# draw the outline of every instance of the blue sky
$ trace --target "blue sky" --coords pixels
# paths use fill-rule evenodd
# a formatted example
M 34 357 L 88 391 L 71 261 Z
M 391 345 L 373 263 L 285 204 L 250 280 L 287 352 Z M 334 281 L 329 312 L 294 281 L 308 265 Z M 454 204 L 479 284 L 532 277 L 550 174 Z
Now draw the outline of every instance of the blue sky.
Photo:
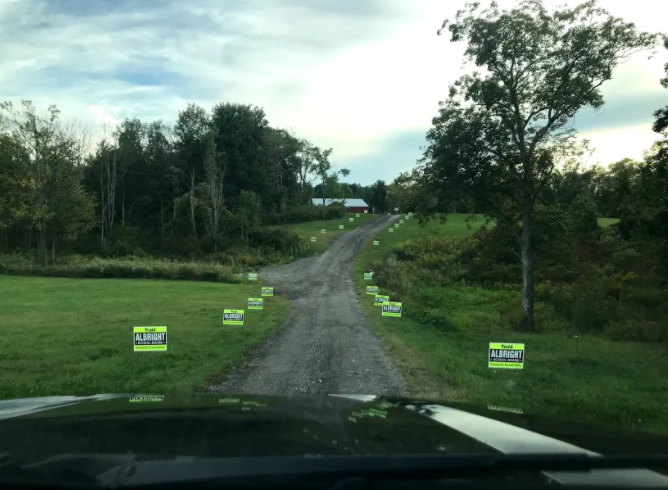
M 288 129 L 322 147 L 333 147 L 332 164 L 351 169 L 350 181 L 370 183 L 378 179 L 392 180 L 399 172 L 411 169 L 419 155 L 425 134 L 449 85 L 461 74 L 462 47 L 434 34 L 444 18 L 451 18 L 464 1 L 455 0 L 95 0 L 0 0 L 0 100 L 32 99 L 41 108 L 56 103 L 65 118 L 76 118 L 96 128 L 130 117 L 171 122 L 190 101 L 210 109 L 217 102 L 251 103 L 264 108 L 272 125 Z M 574 125 L 596 150 L 591 162 L 607 164 L 625 157 L 639 158 L 657 136 L 650 129 L 653 111 L 668 104 L 668 92 L 659 85 L 668 53 L 660 51 L 652 61 L 640 54 L 616 70 L 613 80 L 603 87 L 607 105 L 600 111 L 581 111 Z M 600 0 L 601 5 L 645 30 L 659 31 L 665 28 L 655 0 Z M 548 6 L 563 2 L 547 0 Z

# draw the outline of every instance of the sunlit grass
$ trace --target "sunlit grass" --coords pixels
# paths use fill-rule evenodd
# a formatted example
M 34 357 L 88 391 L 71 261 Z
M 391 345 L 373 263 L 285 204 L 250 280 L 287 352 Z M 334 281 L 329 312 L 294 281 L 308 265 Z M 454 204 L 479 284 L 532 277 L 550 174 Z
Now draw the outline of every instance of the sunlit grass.
M 263 311 L 246 311 L 244 326 L 221 325 L 223 308 L 246 309 L 247 298 L 259 296 L 261 285 L 256 283 L 228 284 L 131 279 L 74 279 L 0 276 L 0 324 L 2 328 L 0 339 L 0 369 L 3 374 L 0 384 L 0 398 L 32 397 L 54 395 L 80 395 L 100 393 L 146 392 L 190 393 L 229 372 L 270 335 L 287 316 L 288 301 L 280 297 L 268 297 Z M 166 325 L 168 329 L 168 352 L 133 353 L 132 326 Z
M 294 233 L 308 241 L 310 247 L 313 253 L 322 253 L 327 249 L 334 238 L 342 234 L 352 230 L 378 215 L 360 213 L 358 217 L 351 213 L 340 219 L 313 221 L 301 223 L 273 226 L 273 228 L 283 228 Z M 311 237 L 315 237 L 315 242 L 310 241 Z M 343 229 L 338 228 L 343 225 Z M 322 233 L 323 228 L 326 232 Z M 349 221 L 352 217 L 353 221 Z

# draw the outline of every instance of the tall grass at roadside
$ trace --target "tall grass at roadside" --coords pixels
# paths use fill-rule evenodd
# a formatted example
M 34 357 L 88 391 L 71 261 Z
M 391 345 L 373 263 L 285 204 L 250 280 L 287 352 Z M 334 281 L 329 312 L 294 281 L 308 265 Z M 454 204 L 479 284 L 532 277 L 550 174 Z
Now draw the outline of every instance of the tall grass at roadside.
M 127 278 L 188 280 L 230 283 L 237 283 L 243 280 L 235 273 L 231 267 L 212 262 L 181 262 L 171 260 L 141 257 L 105 258 L 74 256 L 65 257 L 56 263 L 45 266 L 37 264 L 28 256 L 16 254 L 0 256 L 0 274 L 57 277 L 86 278 Z

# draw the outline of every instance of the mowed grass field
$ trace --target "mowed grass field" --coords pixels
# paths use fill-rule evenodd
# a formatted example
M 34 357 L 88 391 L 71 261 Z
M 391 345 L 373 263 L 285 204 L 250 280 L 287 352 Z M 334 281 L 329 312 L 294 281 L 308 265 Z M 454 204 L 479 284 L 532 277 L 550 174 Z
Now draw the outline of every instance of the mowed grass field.
M 386 229 L 369 239 L 356 260 L 355 275 L 363 312 L 387 353 L 402 373 L 412 395 L 419 398 L 439 399 L 515 408 L 539 415 L 668 433 L 668 353 L 665 346 L 645 343 L 615 342 L 598 336 L 578 334 L 577 340 L 567 326 L 531 334 L 515 332 L 504 326 L 499 310 L 519 297 L 516 291 L 487 289 L 463 285 L 428 289 L 438 308 L 449 320 L 451 327 L 445 328 L 417 321 L 405 310 L 401 318 L 381 317 L 381 308 L 373 305 L 373 296 L 365 294 L 366 286 L 375 282 L 363 280 L 363 271 L 374 261 L 387 258 L 398 243 L 424 235 L 459 236 L 473 231 L 484 222 L 480 216 L 468 226 L 464 215 L 451 215 L 446 226 L 432 222 L 422 229 L 415 220 L 407 220 L 390 234 Z M 488 342 L 525 343 L 525 368 L 520 371 L 489 369 L 487 365 Z M 379 246 L 373 246 L 373 240 L 379 240 Z M 602 227 L 611 223 L 604 219 Z M 419 282 L 411 287 L 423 287 Z
M 264 311 L 248 311 L 247 298 L 262 296 L 260 283 L 228 284 L 159 280 L 125 279 L 78 279 L 0 276 L 0 373 L 0 399 L 8 398 L 129 392 L 188 393 L 207 387 L 240 364 L 245 356 L 267 339 L 288 315 L 288 300 L 277 296 L 265 298 Z M 164 326 L 168 327 L 168 352 L 133 352 L 132 326 Z M 222 325 L 223 308 L 246 310 L 244 326 Z
M 378 215 L 360 213 L 358 218 L 355 214 L 348 214 L 343 218 L 332 220 L 323 220 L 292 224 L 271 226 L 271 228 L 283 228 L 294 233 L 303 238 L 309 241 L 309 245 L 314 253 L 318 254 L 323 252 L 327 249 L 334 238 L 355 228 L 367 221 L 372 219 Z M 316 237 L 316 242 L 310 242 L 311 237 Z M 340 230 L 340 226 L 345 227 Z M 323 228 L 326 232 L 322 233 Z

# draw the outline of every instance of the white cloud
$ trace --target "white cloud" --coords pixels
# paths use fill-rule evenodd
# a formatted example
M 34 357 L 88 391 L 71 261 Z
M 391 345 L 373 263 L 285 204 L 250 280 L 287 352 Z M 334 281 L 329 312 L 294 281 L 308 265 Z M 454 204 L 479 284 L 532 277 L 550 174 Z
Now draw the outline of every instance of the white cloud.
M 427 130 L 448 87 L 461 73 L 463 46 L 449 44 L 447 36 L 437 37 L 435 32 L 445 17 L 452 18 L 465 1 L 447 2 L 440 0 L 299 0 L 200 0 L 194 3 L 175 1 L 53 2 L 49 0 L 0 0 L 0 41 L 4 47 L 0 65 L 0 99 L 30 98 L 42 107 L 55 102 L 65 115 L 96 124 L 130 118 L 173 120 L 189 101 L 208 107 L 222 101 L 252 103 L 265 109 L 271 124 L 290 128 L 321 146 L 334 147 L 334 164 L 384 151 L 389 137 Z M 588 128 L 587 133 L 599 148 L 600 160 L 611 161 L 639 154 L 654 140 L 649 112 L 643 125 L 634 120 L 625 126 L 622 115 L 611 111 L 586 121 L 604 128 L 615 118 L 621 121 L 611 130 Z M 648 62 L 642 54 L 618 69 L 612 82 L 603 87 L 609 104 L 631 97 L 668 96 L 658 83 L 667 55 L 663 52 Z M 659 30 L 665 27 L 654 0 L 602 0 L 601 5 L 635 23 L 642 29 Z M 408 170 L 415 162 L 400 163 Z M 561 0 L 549 0 L 547 5 L 557 5 Z M 502 7 L 515 2 L 502 0 Z M 86 8 L 85 15 L 75 10 Z
M 643 152 L 651 147 L 652 143 L 660 137 L 648 129 L 647 125 L 639 125 L 624 127 L 617 129 L 603 131 L 582 133 L 581 136 L 590 141 L 590 147 L 595 150 L 590 160 L 592 164 L 597 163 L 605 165 L 615 162 L 627 157 L 637 160 L 641 160 L 643 156 Z

